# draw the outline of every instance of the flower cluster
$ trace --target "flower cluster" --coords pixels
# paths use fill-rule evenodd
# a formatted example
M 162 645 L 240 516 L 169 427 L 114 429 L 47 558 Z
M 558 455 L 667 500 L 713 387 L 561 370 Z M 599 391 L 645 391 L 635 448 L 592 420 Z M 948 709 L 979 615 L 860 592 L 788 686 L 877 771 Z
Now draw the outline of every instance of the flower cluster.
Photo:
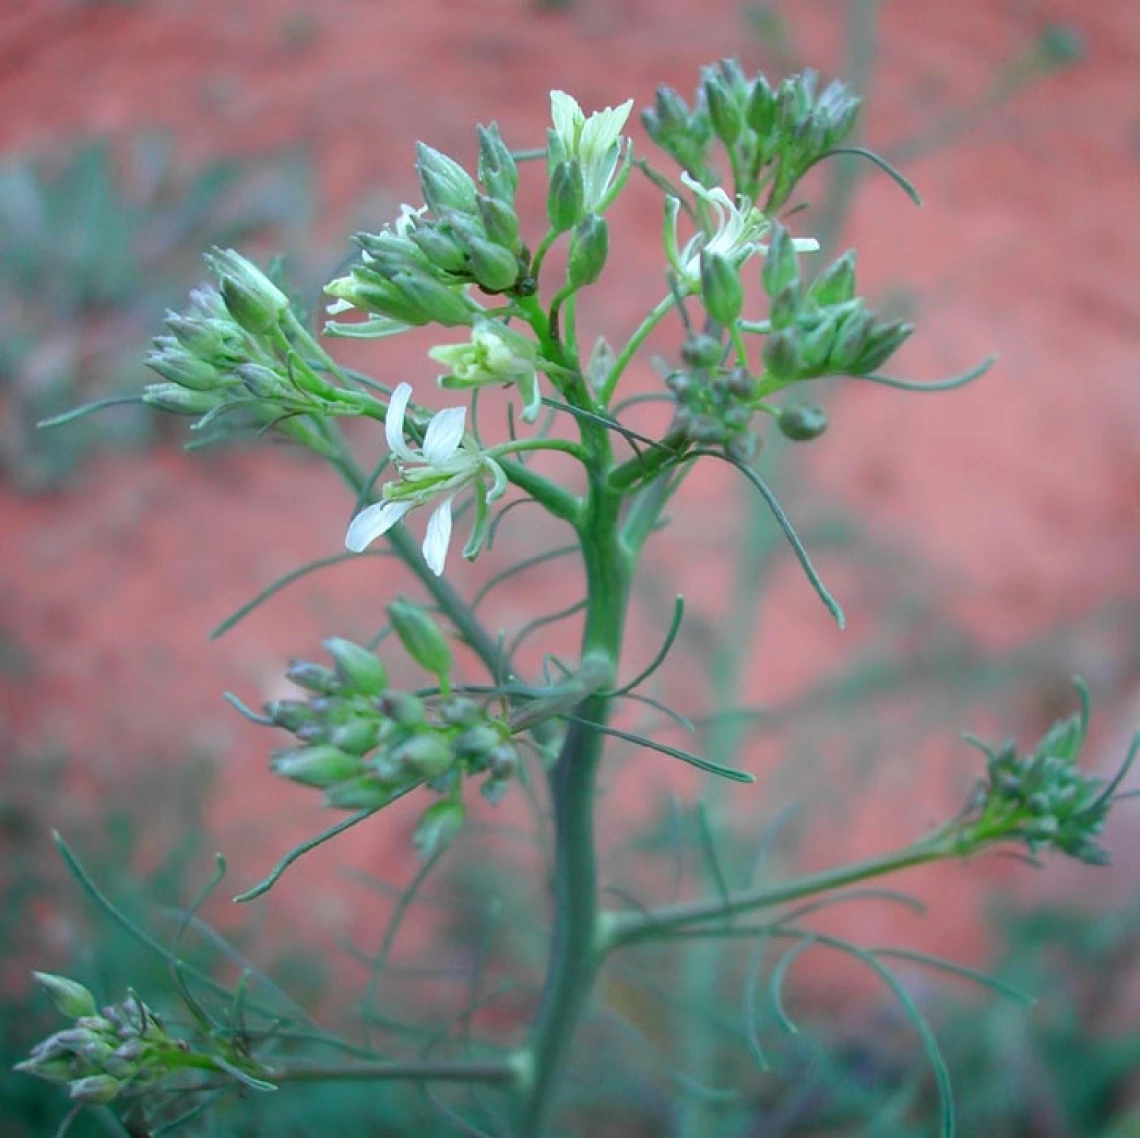
M 676 402 L 676 411 L 672 430 L 691 443 L 704 446 L 723 446 L 738 458 L 748 461 L 755 446 L 755 439 L 749 430 L 753 412 L 751 402 L 756 382 L 741 368 L 726 369 L 721 364 L 725 349 L 718 339 L 702 334 L 692 334 L 686 340 L 681 352 L 685 367 L 668 375 L 665 381 Z
M 351 522 L 346 537 L 346 548 L 359 553 L 394 526 L 414 507 L 437 503 L 429 520 L 422 550 L 426 563 L 437 576 L 443 574 L 452 531 L 452 500 L 462 489 L 475 485 L 476 520 L 463 555 L 474 558 L 483 544 L 489 518 L 489 504 L 503 495 L 507 484 L 502 468 L 487 452 L 465 437 L 466 407 L 444 408 L 430 419 L 420 449 L 410 447 L 403 433 L 413 388 L 404 382 L 394 390 L 386 415 L 385 428 L 388 445 L 400 477 L 383 485 L 381 501 L 362 509 Z
M 355 239 L 361 251 L 361 263 L 326 286 L 326 292 L 336 299 L 329 311 L 334 315 L 357 308 L 370 316 L 358 323 L 329 322 L 326 329 L 334 334 L 368 338 L 386 336 L 433 322 L 446 326 L 469 326 L 484 310 L 466 291 L 472 284 L 488 295 L 507 294 L 524 295 L 534 292 L 535 282 L 528 276 L 530 255 L 522 241 L 514 202 L 518 179 L 515 161 L 495 125 L 479 128 L 478 184 L 454 159 L 422 143 L 417 148 L 417 170 L 425 205 L 417 209 L 405 204 L 397 221 L 377 234 L 361 233 Z
M 304 333 L 291 311 L 288 298 L 261 270 L 233 250 L 218 250 L 206 258 L 218 280 L 217 286 L 203 285 L 191 293 L 191 305 L 183 313 L 167 313 L 168 335 L 157 337 L 145 361 L 163 380 L 144 387 L 142 401 L 164 411 L 200 417 L 194 427 L 233 431 L 241 427 L 264 428 L 269 426 L 315 450 L 322 451 L 322 442 L 309 416 L 358 415 L 374 402 L 369 397 L 333 384 L 313 366 L 311 354 L 299 349 L 296 339 Z
M 295 745 L 275 752 L 270 761 L 274 772 L 295 782 L 324 790 L 326 804 L 341 809 L 379 809 L 423 784 L 442 797 L 423 817 L 416 844 L 430 851 L 438 847 L 440 821 L 445 820 L 449 839 L 463 822 L 462 789 L 466 777 L 486 775 L 480 791 L 491 801 L 498 802 L 521 765 L 509 723 L 485 703 L 447 692 L 452 660 L 449 645 L 428 612 L 402 599 L 387 606 L 394 630 L 411 656 L 440 680 L 440 694 L 422 695 L 391 688 L 385 666 L 371 651 L 344 639 L 331 639 L 324 642 L 334 666 L 295 660 L 286 674 L 290 680 L 308 693 L 305 699 L 284 699 L 265 705 L 268 720 L 295 735 Z
M 82 985 L 67 978 L 44 973 L 33 974 L 61 1013 L 75 1020 L 73 1026 L 47 1037 L 14 1069 L 67 1087 L 69 1095 L 78 1105 L 95 1106 L 149 1090 L 173 1071 L 189 1066 L 190 1044 L 168 1035 L 159 1017 L 132 994 L 119 1004 L 98 1009 L 91 993 Z
M 796 243 L 782 226 L 774 225 L 762 273 L 763 286 L 770 299 L 769 334 L 762 354 L 768 375 L 780 385 L 827 375 L 866 375 L 878 370 L 913 332 L 913 325 L 902 321 L 881 321 L 855 293 L 855 252 L 849 251 L 827 268 L 805 288 L 800 276 Z
M 1118 774 L 1110 781 L 1083 773 L 1076 767 L 1088 727 L 1088 699 L 1082 687 L 1082 711 L 1054 724 L 1029 753 L 1020 755 L 1012 738 L 995 747 L 968 737 L 987 757 L 987 773 L 961 818 L 963 840 L 972 845 L 1008 840 L 1022 840 L 1033 854 L 1045 846 L 1092 865 L 1108 864 L 1109 853 L 1099 842 L 1117 788 L 1136 755 L 1138 739 Z
M 810 70 L 788 77 L 775 91 L 761 74 L 748 80 L 735 59 L 726 59 L 704 70 L 692 110 L 675 90 L 664 85 L 657 90 L 655 105 L 642 113 L 648 135 L 698 181 L 710 186 L 719 180 L 710 162 L 710 150 L 716 139 L 726 147 L 738 191 L 753 194 L 767 185 L 764 214 L 774 215 L 787 201 L 803 174 L 851 135 L 861 102 L 846 85 L 835 81 L 820 93 L 818 73 Z

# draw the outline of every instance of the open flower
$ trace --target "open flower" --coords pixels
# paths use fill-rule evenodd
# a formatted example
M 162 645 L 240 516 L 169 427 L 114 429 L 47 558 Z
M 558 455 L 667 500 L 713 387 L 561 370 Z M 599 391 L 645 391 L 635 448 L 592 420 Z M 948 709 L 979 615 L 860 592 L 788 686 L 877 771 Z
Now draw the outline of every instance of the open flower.
M 523 420 L 534 422 L 541 407 L 541 397 L 536 370 L 537 348 L 534 342 L 519 332 L 496 320 L 476 319 L 469 343 L 433 347 L 428 353 L 430 357 L 450 369 L 450 373 L 439 377 L 439 386 L 450 389 L 470 389 L 492 384 L 517 385 L 523 401 Z
M 584 212 L 594 212 L 608 192 L 622 149 L 621 132 L 633 107 L 633 98 L 615 108 L 608 107 L 587 117 L 576 100 L 564 91 L 551 91 L 551 106 L 553 125 L 551 141 L 560 149 L 560 160 L 577 159 L 581 165 L 584 185 Z
M 682 171 L 681 180 L 711 212 L 717 222 L 713 234 L 698 233 L 678 252 L 676 227 L 680 204 L 676 198 L 667 198 L 666 244 L 668 256 L 683 285 L 691 292 L 699 291 L 701 283 L 700 260 L 702 251 L 717 254 L 738 268 L 753 255 L 768 251 L 763 239 L 771 229 L 771 221 L 748 199 L 740 196 L 735 203 L 721 187 L 708 188 Z M 793 239 L 793 248 L 798 252 L 810 252 L 819 250 L 819 242 L 811 238 Z
M 437 576 L 443 573 L 452 531 L 452 502 L 461 489 L 476 483 L 476 522 L 463 555 L 472 559 L 479 551 L 485 534 L 489 503 L 501 497 L 506 489 L 506 476 L 497 462 L 465 438 L 466 407 L 445 408 L 430 419 L 420 450 L 410 447 L 404 437 L 404 423 L 413 388 L 408 383 L 400 383 L 392 394 L 385 421 L 386 438 L 400 477 L 382 487 L 382 501 L 364 508 L 351 522 L 345 538 L 346 549 L 360 553 L 415 508 L 441 500 L 430 516 L 422 549 L 426 563 Z

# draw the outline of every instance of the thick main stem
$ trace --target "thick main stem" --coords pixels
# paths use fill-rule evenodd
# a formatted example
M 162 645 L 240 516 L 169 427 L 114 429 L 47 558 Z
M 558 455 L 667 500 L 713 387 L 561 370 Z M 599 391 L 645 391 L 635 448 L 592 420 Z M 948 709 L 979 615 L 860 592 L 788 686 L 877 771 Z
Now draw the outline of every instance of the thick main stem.
M 532 1030 L 529 1051 L 531 1081 L 521 1109 L 519 1137 L 538 1138 L 545 1132 L 572 1035 L 588 1004 L 603 953 L 598 934 L 599 905 L 594 820 L 596 776 L 603 753 L 604 734 L 595 728 L 606 724 L 612 698 L 596 693 L 579 704 L 549 779 L 555 827 L 554 920 L 549 966 L 538 1016 Z M 602 478 L 596 478 L 591 488 L 588 511 L 581 533 L 588 588 L 588 603 L 583 642 L 583 659 L 605 660 L 616 675 L 629 589 L 630 565 L 618 535 L 618 497 L 607 493 Z

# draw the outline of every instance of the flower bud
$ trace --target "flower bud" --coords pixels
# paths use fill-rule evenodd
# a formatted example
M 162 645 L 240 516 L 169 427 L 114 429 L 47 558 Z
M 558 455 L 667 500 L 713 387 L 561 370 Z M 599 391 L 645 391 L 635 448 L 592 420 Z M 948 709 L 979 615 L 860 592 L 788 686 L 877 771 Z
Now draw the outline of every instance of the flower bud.
M 68 1088 L 71 1099 L 77 1103 L 86 1106 L 102 1105 L 113 1101 L 122 1090 L 122 1082 L 109 1075 L 94 1075 L 72 1081 Z
M 460 243 L 450 234 L 445 226 L 430 224 L 419 224 L 407 237 L 420 251 L 432 267 L 446 273 L 453 274 L 460 274 L 466 269 L 467 255 Z
M 572 229 L 583 216 L 585 194 L 584 179 L 581 164 L 577 159 L 569 159 L 556 164 L 550 174 L 547 201 L 548 217 L 552 228 L 557 234 Z
M 453 656 L 447 639 L 429 612 L 424 608 L 400 596 L 386 607 L 393 628 L 407 653 L 428 672 L 442 679 L 448 676 L 453 665 Z
M 473 700 L 467 697 L 453 696 L 442 702 L 438 708 L 439 714 L 443 723 L 452 726 L 466 727 L 477 723 L 481 717 L 481 711 L 479 705 Z
M 686 132 L 690 119 L 690 111 L 684 99 L 673 89 L 665 84 L 657 87 L 654 108 L 642 111 L 642 120 L 651 139 L 659 145 L 666 146 L 668 142 L 676 136 Z
M 223 381 L 216 367 L 182 349 L 172 337 L 161 337 L 155 340 L 155 349 L 148 353 L 145 359 L 146 365 L 166 380 L 180 387 L 197 391 L 213 391 L 224 385 Z
M 570 242 L 567 276 L 568 285 L 576 289 L 595 283 L 603 271 L 608 254 L 608 225 L 604 219 L 594 214 L 588 214 L 573 231 Z
M 860 306 L 845 318 L 838 329 L 827 364 L 829 370 L 835 373 L 846 373 L 854 369 L 867 344 L 867 340 L 873 324 L 874 316 Z
M 223 398 L 215 392 L 191 390 L 173 383 L 148 384 L 143 390 L 141 398 L 144 403 L 159 410 L 174 414 L 199 415 L 207 413 L 221 404 Z
M 398 692 L 388 692 L 380 701 L 380 711 L 400 727 L 413 728 L 420 726 L 425 722 L 425 713 L 423 701 L 410 693 Z
M 392 278 L 391 283 L 415 315 L 414 323 L 424 324 L 434 322 L 449 326 L 468 325 L 472 319 L 472 308 L 462 295 L 452 287 L 446 286 L 422 273 L 399 272 Z
M 874 371 L 889 359 L 914 331 L 914 325 L 901 321 L 895 321 L 888 324 L 873 327 L 852 370 L 855 374 L 863 375 Z
M 392 750 L 391 758 L 400 770 L 416 778 L 430 781 L 445 773 L 454 763 L 455 755 L 451 744 L 442 736 L 434 732 L 414 736 Z
M 417 157 L 416 168 L 425 202 L 437 217 L 442 217 L 446 211 L 453 210 L 463 214 L 475 215 L 477 211 L 477 188 L 469 174 L 454 160 L 424 143 L 417 143 Z
M 710 368 L 718 365 L 725 351 L 724 346 L 718 338 L 701 333 L 693 333 L 686 337 L 681 350 L 682 359 L 689 367 Z
M 366 775 L 361 775 L 328 788 L 325 793 L 325 804 L 334 808 L 353 810 L 376 810 L 386 805 L 392 800 L 392 789 L 373 777 Z
M 448 798 L 435 803 L 424 812 L 417 825 L 413 840 L 416 849 L 425 860 L 438 855 L 448 848 L 462 829 L 465 819 L 465 809 L 462 802 L 456 799 Z
M 512 288 L 520 274 L 520 268 L 517 256 L 508 249 L 480 237 L 466 243 L 468 258 L 468 270 L 479 286 L 488 293 L 500 293 Z
M 814 279 L 807 292 L 808 300 L 822 307 L 827 307 L 851 302 L 855 295 L 855 277 L 856 255 L 855 250 L 848 250 Z
M 744 116 L 741 108 L 720 76 L 714 72 L 705 76 L 703 90 L 709 119 L 717 136 L 730 149 L 740 136 L 744 126 Z
M 769 321 L 773 329 L 778 331 L 793 326 L 798 320 L 802 305 L 802 292 L 799 282 L 790 284 L 778 293 L 772 300 L 769 310 Z
M 710 316 L 723 327 L 731 327 L 739 317 L 743 305 L 744 291 L 739 272 L 726 257 L 706 249 L 700 255 L 701 290 L 705 306 Z
M 375 696 L 380 694 L 386 689 L 388 682 L 387 669 L 373 652 L 346 639 L 334 637 L 323 640 L 323 646 L 334 661 L 337 676 L 345 688 L 363 695 Z
M 758 76 L 753 82 L 745 109 L 745 119 L 749 127 L 758 137 L 762 152 L 767 152 L 769 138 L 775 125 L 776 115 L 776 96 L 764 76 Z
M 296 659 L 289 662 L 285 677 L 294 684 L 309 691 L 323 695 L 334 695 L 342 689 L 341 681 L 331 669 L 316 663 Z
M 790 381 L 800 378 L 803 356 L 799 333 L 793 328 L 787 328 L 770 336 L 765 343 L 762 354 L 766 369 L 774 378 L 784 381 Z
M 769 247 L 762 269 L 762 278 L 764 289 L 770 297 L 774 298 L 789 286 L 799 282 L 798 260 L 791 235 L 786 228 L 774 221 L 769 237 Z
M 379 724 L 375 717 L 360 715 L 352 718 L 333 727 L 328 736 L 329 743 L 352 756 L 363 756 L 376 747 L 379 739 Z
M 61 976 L 42 972 L 33 972 L 33 977 L 38 985 L 45 991 L 58 1011 L 63 1015 L 70 1018 L 96 1015 L 97 1005 L 90 991 L 77 982 Z
M 479 215 L 490 241 L 516 255 L 520 247 L 519 217 L 509 202 L 480 194 L 478 200 Z
M 331 744 L 318 744 L 313 746 L 293 748 L 275 753 L 270 760 L 270 768 L 274 773 L 298 783 L 319 788 L 326 788 L 358 775 L 360 771 L 360 764 L 357 757 L 347 754 Z
M 492 197 L 502 202 L 509 203 L 513 202 L 518 183 L 517 165 L 509 149 L 502 138 L 496 123 L 492 123 L 489 127 L 477 126 L 478 148 L 477 173 L 480 181 Z
M 245 363 L 238 366 L 234 373 L 251 395 L 258 400 L 271 401 L 279 399 L 282 395 L 287 393 L 287 381 L 272 368 L 260 364 Z
M 283 314 L 289 309 L 289 300 L 285 293 L 273 283 L 265 273 L 250 261 L 232 249 L 217 249 L 205 258 L 219 278 L 219 289 L 226 308 L 237 324 L 252 335 L 260 335 L 278 326 Z
M 479 761 L 485 761 L 489 755 L 501 742 L 501 737 L 498 731 L 486 724 L 477 724 L 462 732 L 454 741 L 455 750 L 464 758 Z
M 823 434 L 828 424 L 827 417 L 820 408 L 805 404 L 794 404 L 782 408 L 776 420 L 778 428 L 785 437 L 794 441 L 809 441 Z

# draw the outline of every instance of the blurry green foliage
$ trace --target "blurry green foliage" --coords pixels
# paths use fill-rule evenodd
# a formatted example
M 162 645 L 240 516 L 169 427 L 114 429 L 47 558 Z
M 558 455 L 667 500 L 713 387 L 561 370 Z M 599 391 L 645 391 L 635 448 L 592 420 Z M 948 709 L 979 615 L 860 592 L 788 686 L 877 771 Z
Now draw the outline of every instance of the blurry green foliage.
M 139 391 L 145 381 L 144 348 L 163 314 L 200 276 L 202 247 L 247 242 L 265 235 L 276 249 L 294 249 L 309 212 L 308 171 L 301 159 L 220 159 L 188 174 L 176 160 L 172 138 L 142 133 L 120 148 L 100 139 L 77 142 L 65 152 L 38 160 L 12 155 L 0 161 L 0 474 L 22 490 L 56 489 L 100 446 L 137 446 L 151 440 L 156 421 L 139 406 L 76 423 L 67 431 L 36 431 L 35 423 L 89 401 Z

